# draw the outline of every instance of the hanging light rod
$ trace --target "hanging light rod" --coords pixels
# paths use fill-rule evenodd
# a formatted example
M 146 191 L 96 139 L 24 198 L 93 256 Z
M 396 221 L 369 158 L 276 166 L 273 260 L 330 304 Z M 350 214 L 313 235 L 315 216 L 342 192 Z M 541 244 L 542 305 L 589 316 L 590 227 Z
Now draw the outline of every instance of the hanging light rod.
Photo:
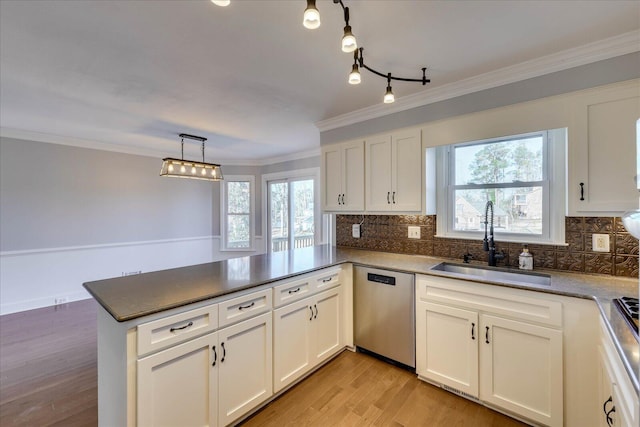
M 383 99 L 385 103 L 391 103 L 395 101 L 391 85 L 391 80 L 413 82 L 420 82 L 423 86 L 431 80 L 426 78 L 426 67 L 422 67 L 422 78 L 406 78 L 393 76 L 390 72 L 385 73 L 378 71 L 371 67 L 365 64 L 363 54 L 364 47 L 358 48 L 356 39 L 352 32 L 352 28 L 349 22 L 350 17 L 349 8 L 345 6 L 342 0 L 333 0 L 333 4 L 339 4 L 343 10 L 345 24 L 342 38 L 341 47 L 343 52 L 354 52 L 354 61 L 348 78 L 348 82 L 355 85 L 361 83 L 361 77 L 359 68 L 363 68 L 374 74 L 387 79 L 387 84 L 386 91 Z M 307 0 L 307 7 L 304 13 L 303 23 L 306 28 L 313 29 L 320 27 L 320 15 L 316 5 L 316 0 Z
M 161 176 L 205 180 L 212 181 L 218 181 L 223 180 L 222 172 L 219 164 L 209 163 L 205 162 L 205 142 L 208 138 L 182 133 L 178 135 L 181 139 L 181 159 L 171 158 L 164 158 L 160 174 Z M 184 138 L 201 142 L 202 158 L 202 162 L 186 160 L 184 160 Z

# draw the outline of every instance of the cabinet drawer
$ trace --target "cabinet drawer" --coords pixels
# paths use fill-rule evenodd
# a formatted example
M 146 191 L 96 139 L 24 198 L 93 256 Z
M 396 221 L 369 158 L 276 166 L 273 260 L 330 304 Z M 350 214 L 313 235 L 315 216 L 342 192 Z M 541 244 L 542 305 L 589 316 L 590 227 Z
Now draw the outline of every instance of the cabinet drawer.
M 483 312 L 496 314 L 539 324 L 558 328 L 562 326 L 562 303 L 545 297 L 541 294 L 532 291 L 516 289 L 508 287 L 440 277 L 420 275 L 417 279 L 417 287 L 416 294 L 419 301 L 442 303 L 463 308 L 471 308 Z
M 277 307 L 299 300 L 313 293 L 314 277 L 309 276 L 305 278 L 289 281 L 280 285 L 278 285 L 273 288 L 274 302 L 274 306 Z
M 138 356 L 142 356 L 169 346 L 175 345 L 196 336 L 215 330 L 218 326 L 218 304 L 212 304 L 212 305 L 177 314 L 164 318 L 142 324 L 137 327 L 137 352 Z
M 335 269 L 326 270 L 317 275 L 314 276 L 313 285 L 313 290 L 317 292 L 337 286 L 340 284 L 340 274 L 341 270 L 339 267 Z
M 272 296 L 271 289 L 267 289 L 262 291 L 256 292 L 219 303 L 219 308 L 218 312 L 219 318 L 219 327 L 221 328 L 226 326 L 255 316 L 271 310 L 272 306 Z

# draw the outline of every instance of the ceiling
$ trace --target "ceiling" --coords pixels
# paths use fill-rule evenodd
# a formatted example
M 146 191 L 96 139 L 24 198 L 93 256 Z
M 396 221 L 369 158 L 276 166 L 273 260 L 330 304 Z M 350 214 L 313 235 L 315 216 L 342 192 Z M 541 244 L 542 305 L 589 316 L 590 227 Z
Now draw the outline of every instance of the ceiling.
M 207 0 L 181 1 L 22 1 L 0 0 L 0 125 L 3 135 L 20 135 L 32 139 L 163 157 L 179 154 L 179 132 L 207 137 L 207 159 L 232 163 L 249 163 L 317 151 L 320 139 L 317 123 L 326 123 L 357 111 L 375 108 L 378 115 L 397 110 L 403 99 L 441 89 L 523 63 L 640 30 L 640 1 L 425 1 L 370 1 L 342 0 L 349 6 L 353 31 L 364 50 L 368 66 L 403 77 L 421 78 L 421 67 L 427 67 L 431 84 L 393 82 L 396 104 L 382 104 L 386 80 L 363 71 L 363 83 L 354 87 L 345 82 L 354 57 L 339 50 L 343 24 L 341 8 L 329 0 L 317 0 L 323 25 L 312 31 L 301 26 L 305 0 L 233 0 L 229 7 L 219 7 Z M 198 145 L 186 146 L 185 157 L 199 153 Z

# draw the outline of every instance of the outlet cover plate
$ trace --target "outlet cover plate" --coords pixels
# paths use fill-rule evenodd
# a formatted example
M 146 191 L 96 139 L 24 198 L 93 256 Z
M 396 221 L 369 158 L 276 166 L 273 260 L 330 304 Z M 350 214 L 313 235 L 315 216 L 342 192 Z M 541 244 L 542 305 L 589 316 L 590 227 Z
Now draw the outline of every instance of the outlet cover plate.
M 420 239 L 421 235 L 420 227 L 418 226 L 409 226 L 408 229 L 408 238 L 413 239 Z
M 610 252 L 610 243 L 608 234 L 592 234 L 592 248 L 594 252 Z
M 352 227 L 352 237 L 355 238 L 360 238 L 361 236 L 361 229 L 360 224 L 353 224 Z

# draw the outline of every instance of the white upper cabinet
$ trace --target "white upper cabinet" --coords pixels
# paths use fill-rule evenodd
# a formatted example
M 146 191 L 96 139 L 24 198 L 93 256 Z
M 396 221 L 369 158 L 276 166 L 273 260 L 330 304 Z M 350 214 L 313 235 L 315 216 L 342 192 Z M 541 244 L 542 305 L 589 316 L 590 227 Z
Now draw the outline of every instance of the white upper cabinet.
M 569 183 L 568 194 L 570 215 L 580 216 L 587 215 L 619 215 L 624 211 L 636 209 L 638 205 L 638 192 L 634 178 L 637 173 L 636 158 L 637 122 L 640 117 L 640 85 L 636 79 L 600 90 L 586 92 L 575 100 L 573 114 L 573 124 L 569 130 Z
M 388 135 L 375 136 L 367 139 L 365 149 L 365 183 L 366 195 L 365 200 L 366 212 L 420 212 L 422 208 L 422 155 L 421 136 L 419 128 L 401 131 Z
M 348 211 L 359 212 L 364 210 L 364 144 L 363 140 L 358 140 L 322 147 L 321 184 L 322 209 L 326 211 Z

